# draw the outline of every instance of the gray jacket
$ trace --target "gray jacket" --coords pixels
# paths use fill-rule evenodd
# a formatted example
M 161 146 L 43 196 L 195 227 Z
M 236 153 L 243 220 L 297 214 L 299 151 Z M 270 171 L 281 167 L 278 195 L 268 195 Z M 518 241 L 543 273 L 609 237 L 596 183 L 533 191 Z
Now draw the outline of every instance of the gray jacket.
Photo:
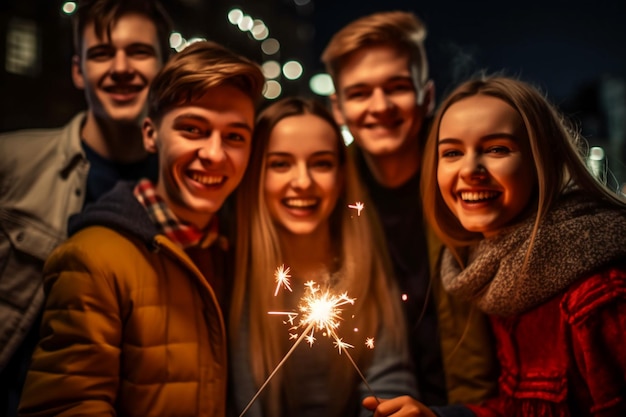
M 44 300 L 42 274 L 43 264 L 52 250 L 67 238 L 67 222 L 70 215 L 80 212 L 83 206 L 89 165 L 81 147 L 80 130 L 86 113 L 79 113 L 65 127 L 54 129 L 23 130 L 0 135 L 0 369 L 4 368 L 29 331 L 43 305 Z

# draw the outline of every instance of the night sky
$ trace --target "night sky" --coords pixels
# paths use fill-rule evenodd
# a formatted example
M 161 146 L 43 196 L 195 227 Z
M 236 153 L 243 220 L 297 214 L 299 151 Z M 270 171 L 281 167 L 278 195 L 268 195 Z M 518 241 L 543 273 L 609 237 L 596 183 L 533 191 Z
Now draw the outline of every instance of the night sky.
M 391 0 L 366 2 L 361 0 L 316 0 L 315 5 L 316 49 L 319 54 L 332 34 L 354 18 L 380 10 L 411 10 L 424 20 L 428 29 L 426 47 L 430 58 L 432 75 L 438 85 L 438 93 L 442 93 L 447 84 L 454 83 L 481 69 L 490 72 L 504 70 L 507 74 L 519 76 L 542 87 L 557 101 L 571 97 L 580 88 L 606 75 L 626 77 L 626 1 L 534 0 L 515 2 L 487 0 L 483 1 L 421 1 Z

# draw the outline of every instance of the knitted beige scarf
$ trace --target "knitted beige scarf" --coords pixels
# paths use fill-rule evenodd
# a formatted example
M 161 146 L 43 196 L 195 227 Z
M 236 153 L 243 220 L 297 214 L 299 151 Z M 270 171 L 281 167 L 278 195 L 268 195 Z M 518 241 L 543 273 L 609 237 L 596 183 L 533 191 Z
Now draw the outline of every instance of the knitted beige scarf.
M 493 238 L 482 240 L 471 249 L 467 266 L 463 271 L 447 248 L 443 254 L 441 270 L 443 286 L 449 292 L 474 302 L 480 309 L 489 314 L 507 316 L 521 313 L 539 305 L 562 292 L 571 284 L 608 264 L 626 260 L 626 210 L 620 210 L 597 201 L 585 201 L 586 197 L 578 190 L 563 195 L 541 224 L 530 255 L 527 267 L 523 267 L 534 222 L 534 217 L 503 231 Z

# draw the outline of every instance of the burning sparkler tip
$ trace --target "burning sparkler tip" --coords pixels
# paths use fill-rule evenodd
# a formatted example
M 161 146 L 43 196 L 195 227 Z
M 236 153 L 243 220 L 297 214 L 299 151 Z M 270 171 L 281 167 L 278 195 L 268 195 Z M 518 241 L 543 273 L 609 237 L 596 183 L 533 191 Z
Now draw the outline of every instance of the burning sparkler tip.
M 284 265 L 279 266 L 275 272 L 274 275 L 276 283 L 276 287 L 275 291 L 274 296 L 276 296 L 281 286 L 292 292 L 289 279 L 291 276 L 289 273 L 291 267 L 287 267 L 283 264 Z

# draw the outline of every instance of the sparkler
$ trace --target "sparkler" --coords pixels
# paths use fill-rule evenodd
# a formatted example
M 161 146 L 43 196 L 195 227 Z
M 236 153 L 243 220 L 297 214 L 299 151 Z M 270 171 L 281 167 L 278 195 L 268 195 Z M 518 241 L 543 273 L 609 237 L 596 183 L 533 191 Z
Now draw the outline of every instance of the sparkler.
M 274 275 L 277 284 L 274 296 L 276 296 L 281 286 L 283 286 L 291 292 L 292 290 L 290 286 L 290 282 L 289 279 L 292 275 L 289 275 L 290 267 L 285 268 L 285 265 L 280 265 L 282 266 L 278 267 Z
M 338 337 L 335 330 L 339 327 L 341 316 L 341 307 L 349 304 L 353 305 L 356 299 L 348 297 L 347 292 L 338 295 L 332 293 L 328 290 L 321 290 L 318 284 L 313 281 L 307 281 L 305 285 L 305 293 L 301 299 L 298 307 L 300 314 L 293 312 L 284 312 L 280 311 L 268 312 L 268 314 L 287 316 L 287 322 L 291 325 L 289 337 L 296 340 L 290 349 L 270 374 L 238 417 L 242 417 L 248 410 L 264 389 L 300 343 L 305 339 L 311 346 L 315 341 L 315 332 L 320 331 L 323 335 L 334 339 L 334 345 L 340 353 L 344 352 L 369 391 L 377 398 L 369 384 L 349 353 L 346 349 L 354 347 Z M 286 279 L 289 268 L 284 269 L 284 265 L 277 269 L 275 275 L 277 283 L 276 295 L 281 285 L 292 291 Z M 295 331 L 299 329 L 304 329 L 299 336 Z M 300 317 L 298 323 L 294 324 L 296 316 Z M 373 338 L 370 338 L 371 344 L 373 349 Z
M 356 201 L 355 204 L 348 205 L 349 208 L 356 209 L 357 211 L 357 215 L 360 216 L 360 214 L 364 207 L 364 204 L 361 202 Z

